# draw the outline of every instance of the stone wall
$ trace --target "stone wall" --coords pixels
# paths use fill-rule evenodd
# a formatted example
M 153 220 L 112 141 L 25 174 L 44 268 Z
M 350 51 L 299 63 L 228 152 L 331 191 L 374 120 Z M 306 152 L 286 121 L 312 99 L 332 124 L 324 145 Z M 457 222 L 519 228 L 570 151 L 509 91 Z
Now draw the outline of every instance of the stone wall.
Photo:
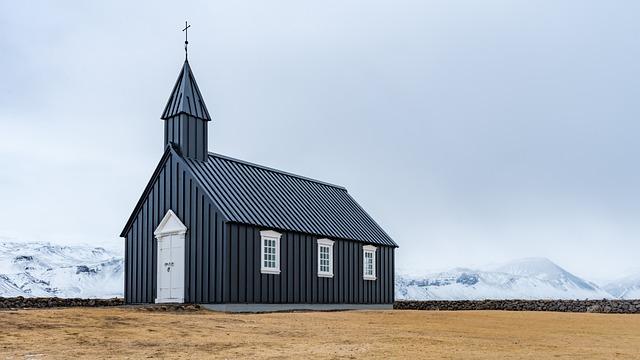
M 640 313 L 640 300 L 485 300 L 469 301 L 465 300 L 455 301 L 437 301 L 396 301 L 394 304 L 394 309 L 405 310 L 432 310 L 451 311 L 474 310 L 493 310 L 516 311 L 544 311 L 567 312 L 613 313 Z
M 115 306 L 124 305 L 124 298 L 98 299 L 63 298 L 51 297 L 39 297 L 27 298 L 19 296 L 19 297 L 4 298 L 0 296 L 0 309 L 23 308 L 40 308 L 63 307 L 83 306 L 88 307 Z
M 640 300 L 487 300 L 469 301 L 465 300 L 455 301 L 437 301 L 395 301 L 393 308 L 400 310 L 432 310 L 449 311 L 482 310 L 527 311 L 585 312 L 596 313 L 640 313 Z M 119 306 L 124 305 L 124 298 L 101 299 L 59 298 L 54 297 L 34 298 L 17 297 L 7 298 L 0 297 L 0 309 L 31 308 L 74 307 L 90 307 Z M 150 307 L 150 310 L 165 310 L 166 306 Z M 199 306 L 191 306 L 183 310 L 199 309 Z

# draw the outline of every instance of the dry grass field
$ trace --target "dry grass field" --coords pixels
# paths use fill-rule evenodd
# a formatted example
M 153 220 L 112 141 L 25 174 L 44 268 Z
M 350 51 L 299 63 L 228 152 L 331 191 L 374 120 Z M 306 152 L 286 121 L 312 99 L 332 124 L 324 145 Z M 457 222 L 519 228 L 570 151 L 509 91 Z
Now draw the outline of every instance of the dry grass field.
M 489 359 L 640 359 L 640 315 L 628 315 L 515 312 L 498 312 L 361 311 L 253 314 L 224 314 L 204 310 L 193 312 L 152 312 L 137 308 L 70 308 L 34 310 L 0 311 L 0 359 L 83 358 L 227 358 L 231 359 L 248 358 L 326 358 Z

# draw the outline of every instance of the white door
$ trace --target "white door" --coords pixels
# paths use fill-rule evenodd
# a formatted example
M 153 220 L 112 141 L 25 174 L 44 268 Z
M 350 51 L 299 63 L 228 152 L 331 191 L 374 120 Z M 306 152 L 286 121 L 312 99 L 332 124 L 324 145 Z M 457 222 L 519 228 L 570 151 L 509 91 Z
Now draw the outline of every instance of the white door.
M 184 300 L 184 248 L 185 234 L 173 234 L 158 237 L 157 272 L 157 294 L 156 303 L 182 303 Z

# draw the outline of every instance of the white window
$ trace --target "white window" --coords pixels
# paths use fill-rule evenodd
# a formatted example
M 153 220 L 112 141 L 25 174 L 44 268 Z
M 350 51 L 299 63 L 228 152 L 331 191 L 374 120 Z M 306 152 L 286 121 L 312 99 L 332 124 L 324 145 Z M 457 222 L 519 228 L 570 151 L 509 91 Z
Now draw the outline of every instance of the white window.
M 260 231 L 261 237 L 261 273 L 272 274 L 280 274 L 280 242 L 281 234 L 271 230 Z
M 376 247 L 369 245 L 365 245 L 363 248 L 363 276 L 364 280 L 376 280 Z
M 317 239 L 318 247 L 318 277 L 333 277 L 333 247 L 334 241 L 327 239 Z

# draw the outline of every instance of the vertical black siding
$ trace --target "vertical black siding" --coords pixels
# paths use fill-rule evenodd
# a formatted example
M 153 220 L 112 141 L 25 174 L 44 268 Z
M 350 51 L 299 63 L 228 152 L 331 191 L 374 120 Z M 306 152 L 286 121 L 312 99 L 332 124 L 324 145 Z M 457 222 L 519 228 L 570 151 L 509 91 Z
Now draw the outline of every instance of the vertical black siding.
M 132 294 L 130 290 L 128 292 L 127 289 L 132 289 L 132 269 L 131 265 L 132 263 L 131 259 L 133 258 L 132 251 L 132 243 L 133 245 L 132 233 L 130 230 L 126 238 L 125 263 L 125 302 L 130 303 L 132 298 Z
M 157 280 L 156 268 L 157 264 L 157 246 L 153 233 L 168 210 L 172 209 L 188 228 L 185 241 L 185 302 L 220 303 L 223 298 L 223 288 L 222 273 L 225 269 L 223 263 L 227 257 L 221 254 L 225 250 L 224 239 L 225 233 L 223 217 L 198 186 L 196 181 L 184 169 L 182 163 L 170 156 L 160 171 L 156 180 L 150 188 L 126 236 L 125 263 L 125 299 L 127 303 L 151 303 L 155 301 Z
M 206 160 L 208 152 L 207 135 L 207 121 L 185 114 L 180 114 L 165 120 L 165 129 L 164 133 L 165 143 L 165 147 L 170 142 L 178 145 L 185 156 L 203 161 Z
M 216 249 L 215 256 L 215 276 L 216 280 L 214 284 L 215 296 L 215 302 L 220 304 L 223 300 L 221 288 L 223 287 L 223 254 L 223 245 L 224 241 L 219 241 L 224 238 L 223 231 L 223 226 L 217 224 L 221 223 L 219 215 L 216 219 L 216 238 L 215 245 Z
M 394 248 L 385 246 L 377 246 L 376 257 L 376 281 L 363 280 L 363 243 L 358 242 L 334 239 L 334 278 L 317 277 L 317 237 L 299 233 L 283 232 L 280 242 L 280 275 L 262 274 L 260 270 L 260 227 L 230 223 L 225 226 L 228 234 L 223 245 L 227 250 L 228 259 L 224 279 L 228 297 L 224 302 L 237 303 L 316 303 L 371 304 L 389 304 L 393 302 L 393 281 L 394 271 L 393 266 Z
M 295 232 L 283 232 L 280 244 L 280 263 L 281 271 L 280 275 L 260 274 L 260 227 L 235 224 L 226 224 L 222 215 L 198 185 L 198 181 L 185 170 L 183 162 L 170 155 L 158 173 L 156 181 L 149 187 L 145 197 L 125 237 L 125 299 L 127 303 L 153 303 L 157 294 L 156 288 L 157 246 L 153 233 L 168 210 L 172 209 L 188 228 L 185 245 L 185 301 L 207 303 L 360 303 L 392 303 L 394 291 L 394 247 L 377 246 L 376 263 L 377 281 L 365 281 L 362 276 L 363 260 L 362 243 L 358 242 L 334 239 L 334 278 L 322 278 L 317 276 L 317 237 Z M 167 136 L 187 132 L 179 121 L 176 126 L 166 130 Z

